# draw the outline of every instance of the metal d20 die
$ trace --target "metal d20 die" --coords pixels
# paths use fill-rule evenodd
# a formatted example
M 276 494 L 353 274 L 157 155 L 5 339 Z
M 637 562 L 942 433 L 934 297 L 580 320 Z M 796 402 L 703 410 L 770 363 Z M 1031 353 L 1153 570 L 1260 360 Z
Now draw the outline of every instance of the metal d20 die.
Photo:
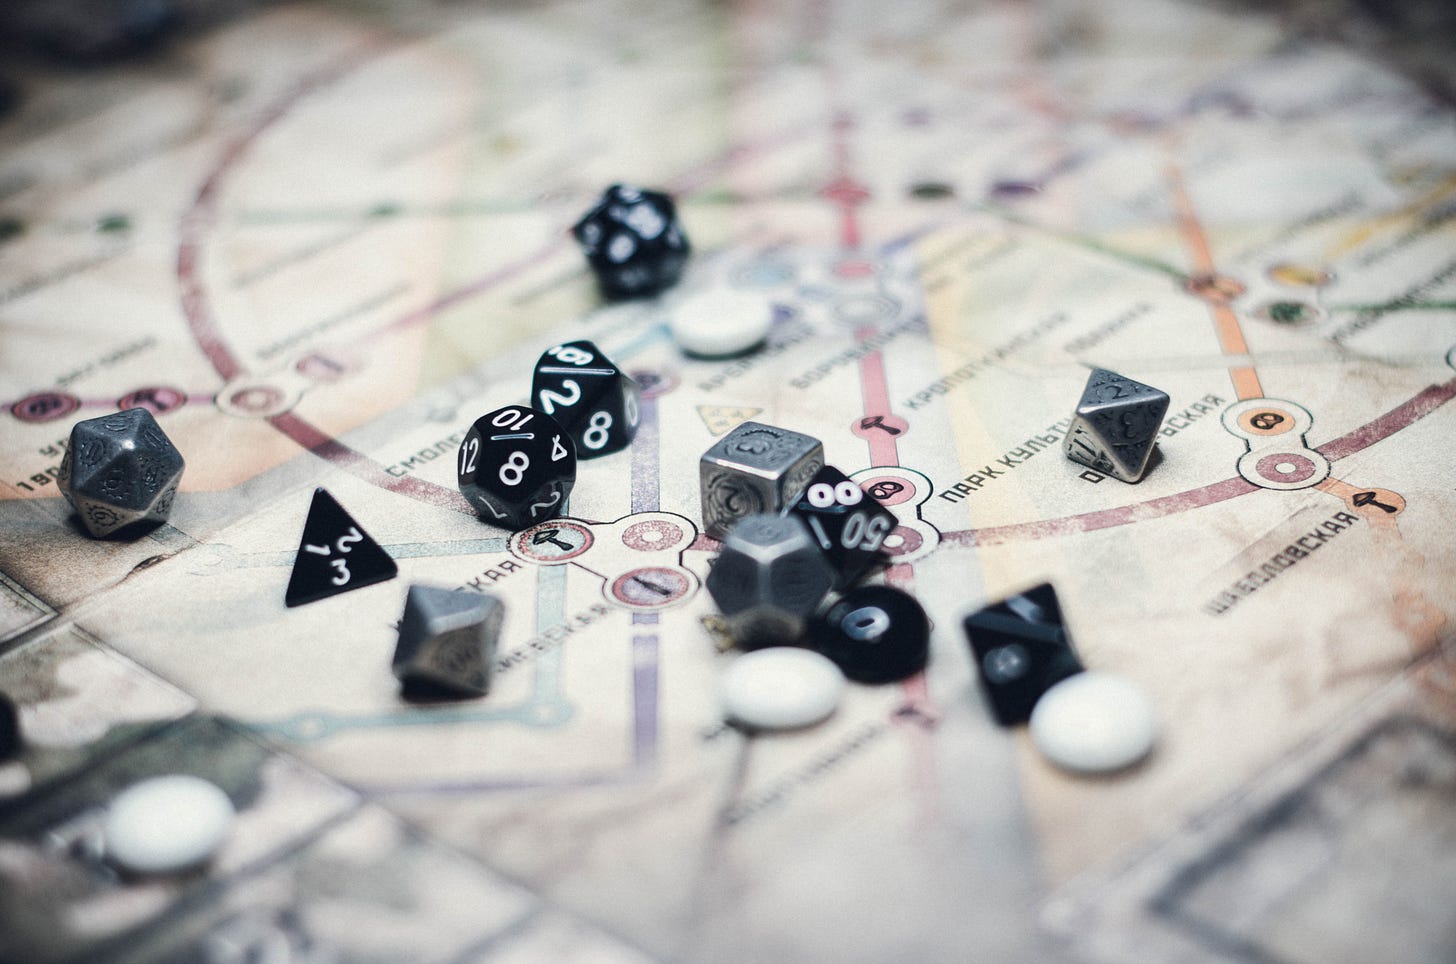
M 181 455 L 147 409 L 139 407 L 79 422 L 74 425 L 57 480 L 62 494 L 72 504 L 90 535 L 99 538 L 140 533 L 145 525 L 160 524 L 168 519 L 185 465 Z
M 1104 369 L 1094 369 L 1088 379 L 1066 438 L 1065 451 L 1069 459 L 1129 483 L 1138 482 L 1146 471 L 1158 432 L 1170 402 L 1168 393 Z
M 479 696 L 488 692 L 504 608 L 497 597 L 414 584 L 408 593 L 393 661 L 393 674 L 407 686 L 423 686 L 458 695 Z
M 803 434 L 749 420 L 739 425 L 708 450 L 700 459 L 700 489 L 705 533 L 721 540 L 736 520 L 753 514 L 779 512 L 794 502 L 824 464 L 823 446 L 819 440 Z

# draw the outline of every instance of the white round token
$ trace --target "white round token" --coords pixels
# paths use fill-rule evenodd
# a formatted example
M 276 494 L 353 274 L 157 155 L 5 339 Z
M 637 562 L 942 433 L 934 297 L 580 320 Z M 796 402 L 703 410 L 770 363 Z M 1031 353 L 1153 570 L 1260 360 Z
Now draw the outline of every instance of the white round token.
M 208 781 L 190 775 L 168 775 L 140 781 L 118 794 L 111 802 L 103 827 L 104 850 L 108 859 L 126 871 L 143 874 L 175 872 L 199 863 L 214 853 L 226 837 L 236 813 L 227 793 Z
M 1032 741 L 1047 759 L 1061 768 L 1078 773 L 1105 773 L 1122 769 L 1142 759 L 1155 743 L 1157 725 L 1151 700 L 1141 686 L 1121 676 L 1104 672 L 1083 672 L 1057 683 L 1038 699 L 1030 717 L 1029 730 Z
M 765 340 L 773 324 L 773 308 L 763 297 L 730 289 L 714 289 L 699 294 L 686 301 L 674 311 L 669 323 L 671 335 L 680 348 L 688 354 L 703 357 L 722 357 L 743 353 Z
M 722 685 L 724 716 L 753 729 L 793 729 L 819 722 L 834 712 L 845 687 L 845 677 L 834 663 L 819 653 L 795 647 L 769 647 L 738 656 L 724 674 Z

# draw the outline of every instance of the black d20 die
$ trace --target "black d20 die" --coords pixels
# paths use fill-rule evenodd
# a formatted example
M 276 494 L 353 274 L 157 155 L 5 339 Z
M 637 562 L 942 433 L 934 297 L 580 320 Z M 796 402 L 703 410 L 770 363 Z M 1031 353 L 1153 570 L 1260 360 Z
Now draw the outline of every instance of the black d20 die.
M 576 477 L 576 451 L 570 436 L 554 418 L 530 407 L 512 405 L 497 409 L 476 420 L 467 433 L 458 452 L 458 485 L 463 495 L 486 522 L 518 530 L 562 513 Z
M 677 282 L 689 253 L 689 243 L 678 222 L 673 202 L 667 194 L 619 184 L 610 186 L 599 201 L 572 229 L 596 276 L 601 291 L 608 298 L 619 299 L 651 295 Z
M 882 544 L 896 525 L 895 516 L 837 468 L 826 465 L 820 468 L 798 499 L 785 512 L 797 515 L 808 527 L 814 539 L 825 553 L 835 570 L 835 589 L 841 589 L 851 584 L 872 565 L 883 559 Z
M 632 441 L 639 423 L 640 389 L 636 382 L 617 367 L 591 341 L 579 340 L 555 346 L 543 353 L 536 364 L 532 384 L 532 398 L 539 410 L 558 420 L 577 445 L 578 458 L 589 459 L 620 450 Z

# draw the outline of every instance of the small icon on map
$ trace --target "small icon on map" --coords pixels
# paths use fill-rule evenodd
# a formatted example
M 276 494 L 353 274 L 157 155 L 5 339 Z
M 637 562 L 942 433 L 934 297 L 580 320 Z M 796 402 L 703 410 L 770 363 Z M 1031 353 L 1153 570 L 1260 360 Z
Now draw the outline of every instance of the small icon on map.
M 399 570 L 393 560 L 324 488 L 316 488 L 285 596 L 285 606 L 292 607 L 307 604 L 341 593 L 394 578 Z

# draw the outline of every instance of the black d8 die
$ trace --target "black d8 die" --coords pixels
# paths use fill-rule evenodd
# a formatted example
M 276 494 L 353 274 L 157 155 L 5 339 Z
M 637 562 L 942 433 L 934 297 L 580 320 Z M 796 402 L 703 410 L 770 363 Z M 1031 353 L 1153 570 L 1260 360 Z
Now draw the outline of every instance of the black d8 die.
M 588 459 L 620 450 L 633 441 L 639 422 L 640 389 L 634 380 L 619 370 L 591 341 L 581 340 L 555 346 L 544 352 L 536 364 L 532 384 L 532 398 L 540 410 L 556 419 L 576 443 L 578 457 Z
M 512 405 L 491 412 L 474 421 L 460 446 L 457 465 L 459 490 L 486 522 L 518 530 L 561 514 L 576 477 L 576 455 L 573 440 L 553 417 L 532 408 Z
M 669 195 L 626 185 L 611 185 L 597 204 L 573 228 L 573 233 L 583 250 L 605 297 L 616 299 L 653 294 L 676 283 L 689 253 L 689 245 L 676 218 L 675 207 Z
M 1055 684 L 1084 670 L 1069 641 L 1055 591 L 1048 583 L 977 610 L 965 618 L 964 627 L 978 667 L 980 678 L 997 721 L 1004 727 L 1027 721 L 1037 700 Z
M 834 466 L 822 466 L 797 500 L 785 511 L 800 517 L 807 525 L 815 541 L 825 553 L 836 572 L 835 588 L 840 589 L 852 583 L 871 566 L 883 558 L 881 548 L 885 539 L 896 526 L 895 516 Z

